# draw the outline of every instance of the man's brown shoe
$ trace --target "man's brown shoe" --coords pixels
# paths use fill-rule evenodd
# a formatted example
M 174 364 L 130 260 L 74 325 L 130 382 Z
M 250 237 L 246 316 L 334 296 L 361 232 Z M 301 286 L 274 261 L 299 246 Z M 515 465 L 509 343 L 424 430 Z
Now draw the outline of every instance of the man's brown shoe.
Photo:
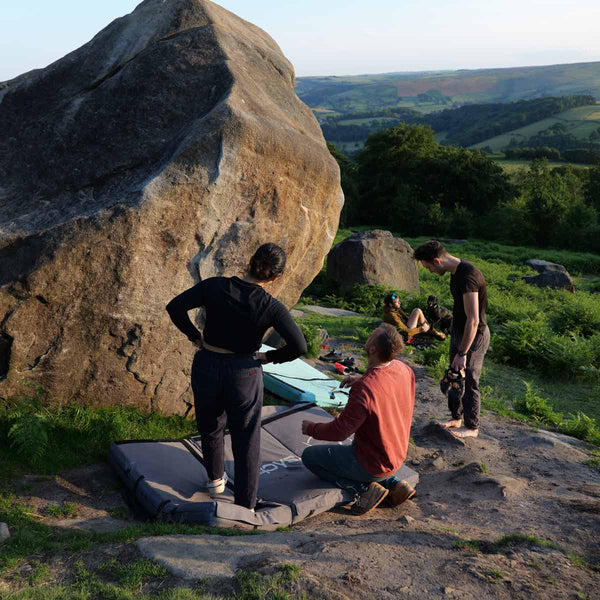
M 404 480 L 397 483 L 393 489 L 389 493 L 386 499 L 385 506 L 390 507 L 395 507 L 415 496 L 416 491 Z
M 375 508 L 385 499 L 388 494 L 388 490 L 376 482 L 371 482 L 368 490 L 360 495 L 358 499 L 351 507 L 351 513 L 358 516 L 366 514 Z

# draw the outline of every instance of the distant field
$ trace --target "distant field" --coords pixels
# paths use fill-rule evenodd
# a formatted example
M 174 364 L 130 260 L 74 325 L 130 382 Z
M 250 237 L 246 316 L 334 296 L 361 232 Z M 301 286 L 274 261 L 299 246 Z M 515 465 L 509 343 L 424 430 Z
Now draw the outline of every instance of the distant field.
M 508 145 L 511 139 L 515 138 L 520 141 L 524 141 L 555 124 L 560 123 L 566 127 L 566 133 L 572 134 L 579 139 L 587 139 L 592 132 L 600 127 L 600 105 L 592 105 L 575 108 L 546 119 L 541 120 L 526 126 L 503 134 L 483 141 L 470 147 L 473 148 L 480 148 L 488 146 L 495 152 L 502 152 Z
M 395 123 L 398 119 L 394 117 L 366 117 L 368 118 L 350 119 L 346 119 L 338 121 L 338 125 L 357 125 L 368 124 L 374 120 L 386 122 Z
M 335 111 L 334 110 L 320 107 L 316 107 L 312 108 L 313 112 L 321 114 L 329 114 L 327 115 L 340 114 Z
M 328 140 L 328 141 L 336 146 L 338 150 L 347 155 L 360 151 L 364 145 L 364 141 L 358 142 L 343 142 Z
M 503 168 L 507 173 L 512 174 L 529 169 L 531 162 L 530 160 L 509 160 L 491 157 L 496 162 L 503 167 Z M 571 163 L 560 161 L 548 161 L 549 168 L 570 166 L 584 168 L 589 168 L 590 164 Z

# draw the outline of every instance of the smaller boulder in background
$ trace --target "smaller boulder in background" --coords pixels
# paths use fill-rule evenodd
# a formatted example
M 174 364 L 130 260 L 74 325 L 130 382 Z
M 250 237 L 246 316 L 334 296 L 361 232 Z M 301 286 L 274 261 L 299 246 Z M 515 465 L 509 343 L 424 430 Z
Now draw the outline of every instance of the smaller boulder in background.
M 327 274 L 342 287 L 350 287 L 356 283 L 364 285 L 382 285 L 413 292 L 419 292 L 419 286 L 417 265 L 413 258 L 413 249 L 405 240 L 393 236 L 391 232 L 383 230 L 371 230 L 356 233 L 334 246 L 328 254 L 327 263 Z

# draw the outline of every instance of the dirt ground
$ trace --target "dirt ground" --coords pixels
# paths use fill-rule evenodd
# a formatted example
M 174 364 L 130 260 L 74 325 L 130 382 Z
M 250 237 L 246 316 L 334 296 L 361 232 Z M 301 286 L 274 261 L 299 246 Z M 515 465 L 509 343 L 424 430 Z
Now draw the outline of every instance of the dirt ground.
M 300 568 L 300 577 L 294 582 L 292 592 L 310 598 L 354 599 L 435 598 L 600 598 L 600 474 L 583 463 L 591 456 L 586 445 L 572 438 L 540 430 L 487 413 L 482 416 L 481 435 L 462 444 L 439 433 L 430 421 L 447 416 L 445 401 L 436 383 L 426 376 L 423 369 L 407 360 L 416 373 L 417 383 L 415 414 L 407 463 L 421 475 L 415 498 L 396 508 L 379 508 L 364 517 L 352 517 L 346 507 L 339 507 L 294 526 L 291 531 L 278 533 L 287 549 L 280 559 L 270 555 L 246 561 L 246 568 L 269 574 L 279 562 L 295 562 Z M 48 524 L 73 525 L 76 519 L 96 522 L 103 531 L 121 526 L 128 515 L 120 494 L 120 484 L 105 464 L 70 471 L 52 480 L 32 476 L 14 484 L 14 492 Z M 110 556 L 129 561 L 140 555 L 137 544 L 100 546 L 82 558 L 87 562 L 98 563 Z M 74 504 L 75 516 L 48 516 L 51 505 Z M 62 568 L 66 577 L 73 560 L 69 557 L 56 557 L 51 560 L 58 573 Z M 217 588 L 224 594 L 229 586 L 220 579 Z M 506 536 L 513 534 L 522 536 L 511 545 Z M 4 580 L 4 589 L 10 589 L 10 577 Z M 541 545 L 527 535 L 550 543 Z

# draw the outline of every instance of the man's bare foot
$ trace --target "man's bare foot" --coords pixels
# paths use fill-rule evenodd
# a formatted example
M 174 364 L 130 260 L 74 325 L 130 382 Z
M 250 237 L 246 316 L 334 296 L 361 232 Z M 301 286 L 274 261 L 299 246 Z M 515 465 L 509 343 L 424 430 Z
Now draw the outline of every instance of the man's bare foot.
M 442 421 L 436 421 L 436 425 L 437 425 L 445 429 L 458 428 L 460 428 L 462 424 L 462 420 L 458 419 L 459 420 L 455 420 L 451 419 L 452 420 Z
M 473 429 L 465 427 L 461 427 L 450 432 L 456 437 L 463 438 L 474 437 L 475 439 L 478 435 L 478 429 Z

